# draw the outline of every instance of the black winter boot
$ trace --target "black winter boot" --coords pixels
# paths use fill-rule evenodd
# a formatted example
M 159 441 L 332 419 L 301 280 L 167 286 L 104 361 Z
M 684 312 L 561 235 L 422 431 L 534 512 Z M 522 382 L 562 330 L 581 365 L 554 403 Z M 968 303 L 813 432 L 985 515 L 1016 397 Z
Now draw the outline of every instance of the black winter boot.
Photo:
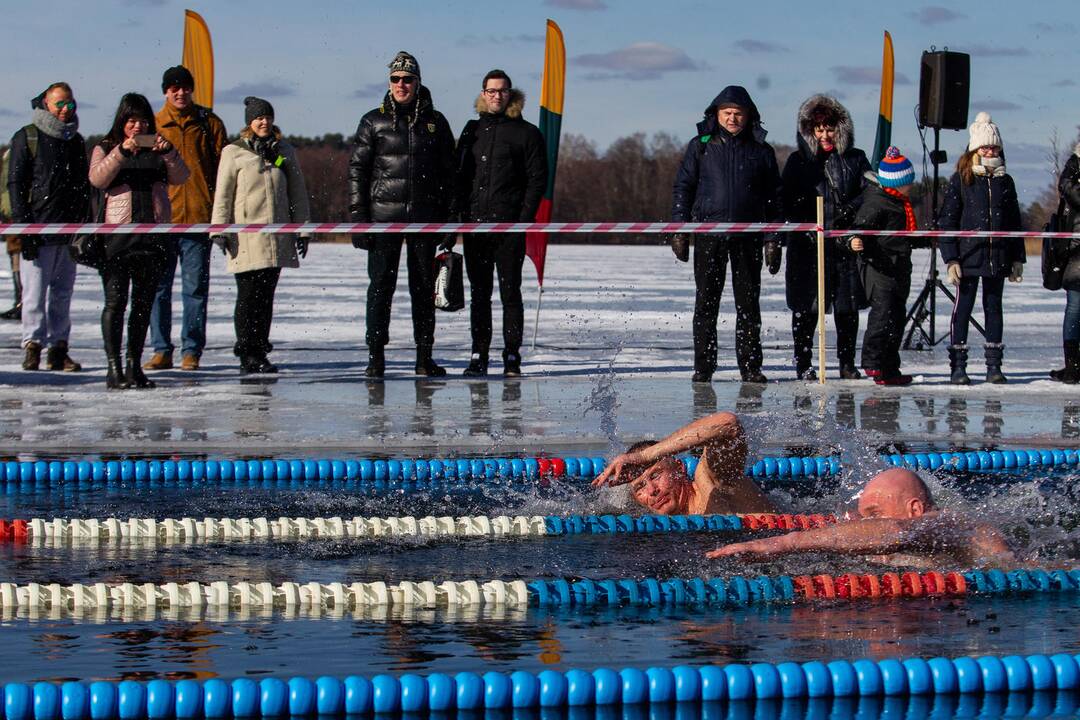
M 516 351 L 505 351 L 503 354 L 504 377 L 521 377 L 521 359 L 520 354 Z
M 385 359 L 383 346 L 373 345 L 369 347 L 369 353 L 368 364 L 365 370 L 365 376 L 371 378 L 383 378 L 385 373 Z
M 0 319 L 7 320 L 21 320 L 22 298 L 22 286 L 21 277 L 18 272 L 13 272 L 14 298 L 14 305 L 8 310 L 0 314 Z
M 1004 345 L 999 343 L 993 344 L 988 343 L 984 347 L 986 366 L 986 382 L 993 384 L 1003 384 L 1007 382 L 1007 378 L 1002 374 L 1001 367 L 1003 356 Z
M 471 355 L 469 364 L 463 372 L 463 377 L 486 377 L 488 370 L 488 354 L 474 351 Z
M 1061 382 L 1068 384 L 1077 384 L 1080 380 L 1080 344 L 1076 343 L 1064 343 L 1065 361 L 1065 366 L 1057 378 Z
M 140 389 L 152 389 L 156 387 L 155 383 L 147 378 L 142 369 L 140 356 L 129 355 L 126 360 L 125 377 L 129 387 Z
M 1073 341 L 1064 341 L 1063 345 L 1065 361 L 1065 366 L 1060 369 L 1052 369 L 1049 373 L 1051 379 L 1064 382 L 1063 377 L 1068 370 L 1069 366 L 1069 357 L 1080 355 L 1080 343 Z
M 106 384 L 108 389 L 127 389 L 131 387 L 123 368 L 120 358 L 117 356 L 109 356 L 107 359 L 107 369 Z
M 416 353 L 416 363 L 414 369 L 416 375 L 430 377 L 444 377 L 447 370 L 436 364 L 432 357 L 433 346 L 423 345 L 418 345 Z
M 970 385 L 971 381 L 966 372 L 966 367 L 968 359 L 968 349 L 966 345 L 948 347 L 951 373 L 950 382 L 955 385 Z

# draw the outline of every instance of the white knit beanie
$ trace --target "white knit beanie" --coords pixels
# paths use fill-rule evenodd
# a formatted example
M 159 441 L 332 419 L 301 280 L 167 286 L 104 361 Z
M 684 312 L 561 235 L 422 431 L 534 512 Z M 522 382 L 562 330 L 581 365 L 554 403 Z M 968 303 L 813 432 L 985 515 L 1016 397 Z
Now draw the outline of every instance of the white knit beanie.
M 989 113 L 979 112 L 969 128 L 969 138 L 968 150 L 973 151 L 984 146 L 993 146 L 1002 147 L 1002 139 L 997 125 L 993 122 Z

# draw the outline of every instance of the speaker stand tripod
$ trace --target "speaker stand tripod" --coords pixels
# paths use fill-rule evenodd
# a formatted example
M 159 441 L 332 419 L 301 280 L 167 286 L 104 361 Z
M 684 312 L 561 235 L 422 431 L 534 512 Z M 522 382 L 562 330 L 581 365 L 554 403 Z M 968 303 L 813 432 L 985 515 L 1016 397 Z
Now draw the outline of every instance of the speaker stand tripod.
M 955 303 L 955 296 L 940 279 L 937 266 L 938 254 L 938 241 L 932 238 L 930 245 L 931 253 L 929 270 L 922 289 L 906 315 L 905 325 L 908 329 L 905 335 L 902 347 L 906 350 L 929 350 L 950 336 L 950 332 L 944 332 L 940 337 L 936 337 L 936 299 L 938 291 L 942 292 L 951 302 Z M 934 149 L 930 156 L 933 169 L 931 196 L 931 229 L 937 229 L 939 212 L 937 200 L 939 180 L 939 165 L 946 160 L 940 149 L 940 128 L 934 127 Z M 981 335 L 985 336 L 985 330 L 972 316 L 969 321 Z

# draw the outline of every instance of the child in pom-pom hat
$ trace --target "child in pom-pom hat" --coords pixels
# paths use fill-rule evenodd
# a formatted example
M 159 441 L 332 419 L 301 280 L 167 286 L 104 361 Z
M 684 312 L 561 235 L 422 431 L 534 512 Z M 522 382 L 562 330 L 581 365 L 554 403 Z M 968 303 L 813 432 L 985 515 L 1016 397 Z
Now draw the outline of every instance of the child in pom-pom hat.
M 865 373 L 879 385 L 906 385 L 912 382 L 911 376 L 901 373 L 899 352 L 903 335 L 912 266 L 910 240 L 903 236 L 872 236 L 864 238 L 854 234 L 849 240 L 850 249 L 859 254 L 863 282 L 870 308 L 863 340 L 862 363 Z M 916 230 L 917 226 L 909 197 L 915 174 L 911 162 L 895 147 L 889 147 L 876 172 L 866 174 L 871 181 L 863 193 L 863 201 L 853 223 L 854 230 Z

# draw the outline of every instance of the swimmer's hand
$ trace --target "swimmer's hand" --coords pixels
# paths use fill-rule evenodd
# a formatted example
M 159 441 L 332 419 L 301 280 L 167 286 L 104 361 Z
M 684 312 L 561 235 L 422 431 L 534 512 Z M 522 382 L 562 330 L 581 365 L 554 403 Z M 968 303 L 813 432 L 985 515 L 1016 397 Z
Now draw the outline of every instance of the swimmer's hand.
M 628 483 L 634 478 L 644 461 L 634 453 L 623 453 L 613 459 L 611 463 L 607 465 L 602 473 L 595 478 L 592 483 L 593 487 L 606 487 L 616 486 Z
M 742 560 L 764 559 L 787 551 L 781 547 L 783 540 L 788 536 L 778 536 L 764 539 L 730 544 L 706 553 L 707 559 L 715 559 L 727 557 L 737 557 Z

